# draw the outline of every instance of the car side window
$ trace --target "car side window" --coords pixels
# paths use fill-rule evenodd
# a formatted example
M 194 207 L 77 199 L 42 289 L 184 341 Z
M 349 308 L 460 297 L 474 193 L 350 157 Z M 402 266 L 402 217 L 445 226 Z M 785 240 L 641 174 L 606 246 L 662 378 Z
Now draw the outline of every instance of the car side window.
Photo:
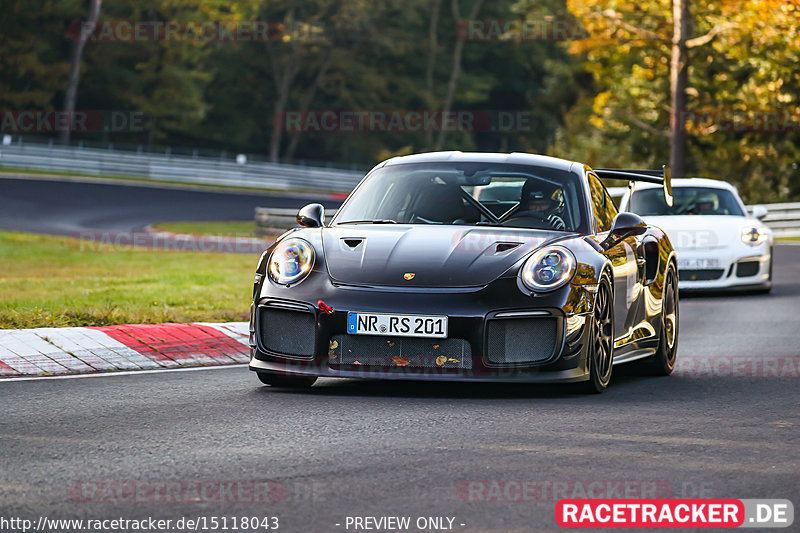
M 614 219 L 618 213 L 611 197 L 597 176 L 593 174 L 588 174 L 589 183 L 592 202 L 595 219 L 598 232 L 610 231 Z

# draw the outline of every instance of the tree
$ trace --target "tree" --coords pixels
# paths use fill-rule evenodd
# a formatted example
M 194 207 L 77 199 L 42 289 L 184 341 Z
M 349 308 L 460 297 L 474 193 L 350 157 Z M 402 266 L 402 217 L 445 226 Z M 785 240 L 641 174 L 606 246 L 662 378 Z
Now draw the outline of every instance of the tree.
M 455 94 L 459 79 L 461 75 L 463 50 L 465 42 L 465 36 L 463 32 L 457 32 L 456 40 L 452 54 L 452 63 L 445 96 L 443 100 L 441 111 L 446 114 L 451 111 Z M 460 0 L 451 0 L 451 5 L 453 20 L 458 24 L 462 23 Z M 475 19 L 481 7 L 483 0 L 474 0 L 466 20 L 471 20 Z M 436 150 L 441 150 L 447 134 L 447 128 L 441 127 L 434 148 Z
M 66 85 L 69 65 L 61 51 L 62 37 L 66 30 L 64 21 L 79 16 L 70 5 L 36 0 L 3 0 L 0 16 L 0 110 L 55 110 L 54 101 Z
M 683 178 L 686 173 L 686 132 L 684 114 L 686 107 L 686 91 L 688 79 L 688 53 L 687 40 L 689 33 L 689 0 L 673 0 L 673 32 L 670 67 L 670 167 L 675 178 Z
M 63 109 L 67 117 L 71 117 L 75 110 L 80 78 L 81 65 L 84 49 L 95 28 L 100 15 L 102 4 L 102 0 L 90 0 L 89 18 L 82 24 L 75 41 L 70 62 L 70 69 L 67 88 L 65 95 Z M 72 128 L 63 128 L 60 133 L 60 142 L 63 144 L 68 144 L 70 140 Z
M 577 107 L 567 116 L 566 123 L 573 125 L 560 133 L 560 145 L 598 154 L 603 165 L 659 165 L 669 156 L 675 175 L 707 173 L 745 184 L 753 178 L 782 184 L 776 188 L 787 194 L 793 187 L 784 183 L 788 176 L 797 172 L 791 165 L 796 158 L 793 144 L 780 151 L 777 147 L 797 138 L 797 131 L 771 132 L 755 125 L 736 131 L 718 123 L 726 113 L 760 113 L 766 106 L 779 114 L 790 111 L 785 104 L 796 100 L 796 69 L 789 69 L 797 50 L 798 6 L 790 0 L 732 0 L 724 2 L 697 0 L 688 9 L 688 0 L 617 1 L 612 4 L 595 0 L 569 0 L 568 5 L 586 28 L 590 38 L 572 42 L 569 50 L 584 59 L 584 66 L 595 78 Z M 752 188 L 762 198 L 775 197 L 768 187 Z M 583 123 L 574 121 L 581 115 L 587 120 Z M 767 85 L 778 90 L 764 90 Z

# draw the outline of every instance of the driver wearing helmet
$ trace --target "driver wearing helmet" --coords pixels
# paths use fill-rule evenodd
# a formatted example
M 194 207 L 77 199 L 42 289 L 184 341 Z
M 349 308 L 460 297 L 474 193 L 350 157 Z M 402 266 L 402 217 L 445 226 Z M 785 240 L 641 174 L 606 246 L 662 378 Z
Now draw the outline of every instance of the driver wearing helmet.
M 559 187 L 543 181 L 529 179 L 522 188 L 520 207 L 521 211 L 517 212 L 515 217 L 534 217 L 546 222 L 552 229 L 565 230 L 566 224 L 563 218 L 565 203 L 563 190 Z
M 705 193 L 698 196 L 698 197 L 694 204 L 692 211 L 695 214 L 702 214 L 713 213 L 717 211 L 719 203 L 717 195 L 710 193 Z

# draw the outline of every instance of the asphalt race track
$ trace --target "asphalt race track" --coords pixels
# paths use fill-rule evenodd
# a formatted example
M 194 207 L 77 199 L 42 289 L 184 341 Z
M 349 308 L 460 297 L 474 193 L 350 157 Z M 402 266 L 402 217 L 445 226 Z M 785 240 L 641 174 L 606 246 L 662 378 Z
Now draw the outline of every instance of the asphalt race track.
M 496 385 L 323 380 L 307 394 L 262 387 L 244 367 L 89 378 L 0 382 L 3 413 L 0 425 L 0 515 L 28 518 L 145 518 L 278 516 L 282 531 L 310 532 L 345 531 L 346 516 L 452 516 L 455 531 L 556 531 L 554 501 L 569 496 L 652 497 L 789 498 L 798 504 L 800 477 L 797 361 L 800 351 L 800 247 L 778 245 L 774 294 L 681 298 L 680 358 L 745 361 L 735 376 L 725 364 L 659 379 L 617 374 L 605 395 L 585 396 L 554 388 Z M 748 367 L 776 356 L 793 356 L 795 374 L 751 375 Z M 212 488 L 204 495 L 191 488 L 202 481 Z M 518 480 L 536 489 L 523 494 Z M 253 489 L 262 499 L 253 504 Z M 236 481 L 239 492 L 228 489 Z
M 339 204 L 323 196 L 275 194 L 256 192 L 236 192 L 219 189 L 184 188 L 169 186 L 103 181 L 50 179 L 25 177 L 13 178 L 0 176 L 0 229 L 60 235 L 79 235 L 84 232 L 110 231 L 115 232 L 131 232 L 140 231 L 149 224 L 166 221 L 253 220 L 255 207 L 299 208 L 313 201 L 322 201 L 328 208 Z

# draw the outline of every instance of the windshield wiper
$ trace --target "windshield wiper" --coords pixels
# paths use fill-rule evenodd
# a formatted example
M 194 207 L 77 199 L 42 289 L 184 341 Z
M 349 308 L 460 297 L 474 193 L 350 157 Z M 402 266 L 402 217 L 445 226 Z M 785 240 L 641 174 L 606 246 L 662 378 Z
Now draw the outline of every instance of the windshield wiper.
M 695 208 L 695 204 L 693 203 L 691 204 L 685 205 L 676 209 L 674 214 L 677 215 L 683 215 L 688 213 L 691 211 Z
M 389 219 L 376 219 L 374 220 L 360 220 L 352 221 L 338 222 L 337 225 L 353 224 L 357 224 L 361 223 L 366 224 L 397 224 L 397 222 L 393 220 Z

